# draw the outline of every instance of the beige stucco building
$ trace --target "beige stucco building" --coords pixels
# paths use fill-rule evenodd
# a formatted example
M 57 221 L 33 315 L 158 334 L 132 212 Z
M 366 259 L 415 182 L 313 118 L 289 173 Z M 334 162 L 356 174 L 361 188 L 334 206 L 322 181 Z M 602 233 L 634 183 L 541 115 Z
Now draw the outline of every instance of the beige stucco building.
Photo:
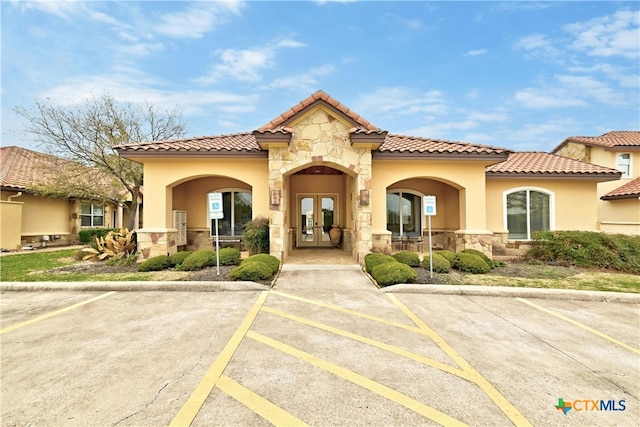
M 5 250 L 14 250 L 26 247 L 61 246 L 78 242 L 78 232 L 86 228 L 105 228 L 120 227 L 127 219 L 130 209 L 125 209 L 123 204 L 85 200 L 72 196 L 55 198 L 37 195 L 32 189 L 46 178 L 45 169 L 61 167 L 60 159 L 20 147 L 11 146 L 0 148 L 0 249 Z
M 334 247 L 329 232 L 334 225 L 342 230 L 342 238 L 337 250 L 349 252 L 358 262 L 375 247 L 425 249 L 429 217 L 424 214 L 423 196 L 436 196 L 436 215 L 431 217 L 434 247 L 458 251 L 467 248 L 479 249 L 490 255 L 517 249 L 517 242 L 530 240 L 532 231 L 548 229 L 597 230 L 597 183 L 619 179 L 620 173 L 616 170 L 545 153 L 517 153 L 505 148 L 392 134 L 377 127 L 324 92 L 318 91 L 260 128 L 246 133 L 124 145 L 117 147 L 120 155 L 144 165 L 145 191 L 144 228 L 138 231 L 138 244 L 144 258 L 185 249 L 211 247 L 216 221 L 209 198 L 211 194 L 222 194 L 223 219 L 218 219 L 218 235 L 226 241 L 238 239 L 246 222 L 260 216 L 268 218 L 270 226 L 270 253 L 286 260 L 291 251 L 308 247 Z

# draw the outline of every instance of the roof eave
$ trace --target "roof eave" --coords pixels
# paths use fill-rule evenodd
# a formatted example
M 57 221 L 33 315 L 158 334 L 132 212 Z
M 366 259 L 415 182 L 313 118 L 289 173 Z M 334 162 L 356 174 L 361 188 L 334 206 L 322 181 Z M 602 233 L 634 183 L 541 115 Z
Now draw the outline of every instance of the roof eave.
M 268 158 L 268 152 L 260 150 L 223 150 L 215 151 L 211 150 L 205 151 L 181 151 L 177 150 L 147 151 L 120 151 L 119 155 L 124 158 L 131 160 L 139 159 L 158 158 Z
M 508 159 L 509 153 L 474 153 L 442 152 L 396 151 L 392 152 L 388 151 L 375 151 L 371 153 L 373 159 L 384 160 L 440 160 L 481 161 L 487 161 L 491 163 L 499 163 Z
M 616 174 L 594 173 L 558 173 L 536 172 L 496 172 L 486 171 L 486 177 L 490 179 L 553 179 L 586 180 L 592 180 L 601 182 L 619 180 L 620 176 Z
M 640 199 L 640 193 L 633 193 L 635 194 L 630 194 L 611 196 L 604 196 L 600 197 L 601 200 L 610 201 L 610 200 L 631 199 Z

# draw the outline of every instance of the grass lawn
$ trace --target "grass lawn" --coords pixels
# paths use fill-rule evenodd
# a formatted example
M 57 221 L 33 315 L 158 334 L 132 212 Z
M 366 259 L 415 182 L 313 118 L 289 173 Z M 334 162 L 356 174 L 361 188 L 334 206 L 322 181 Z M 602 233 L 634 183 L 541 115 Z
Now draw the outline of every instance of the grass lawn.
M 475 275 L 453 271 L 447 274 L 435 274 L 433 279 L 428 278 L 429 272 L 419 268 L 418 283 L 431 283 L 463 285 L 503 286 L 607 291 L 640 293 L 640 275 L 623 274 L 604 271 L 583 269 L 579 268 L 521 262 L 509 262 L 507 266 L 491 270 L 489 274 Z M 0 282 L 57 281 L 62 282 L 85 281 L 149 281 L 194 280 L 198 280 L 194 273 L 169 270 L 158 272 L 141 273 L 136 271 L 134 267 L 124 267 L 89 264 L 84 267 L 74 259 L 75 249 L 47 252 L 38 252 L 0 256 Z

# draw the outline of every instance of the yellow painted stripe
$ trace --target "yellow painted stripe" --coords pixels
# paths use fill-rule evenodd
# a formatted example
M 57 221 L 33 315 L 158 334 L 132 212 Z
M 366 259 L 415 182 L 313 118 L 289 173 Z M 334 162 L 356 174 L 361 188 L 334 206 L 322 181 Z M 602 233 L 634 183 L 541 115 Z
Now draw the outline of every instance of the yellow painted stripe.
M 604 333 L 597 330 L 572 319 L 556 312 L 552 310 L 542 307 L 522 298 L 515 298 L 518 300 L 541 311 L 545 312 L 587 331 L 600 337 L 610 341 L 616 344 L 637 354 L 640 354 L 640 349 L 625 343 L 614 338 Z
M 406 350 L 398 347 L 392 346 L 382 342 L 375 340 L 324 324 L 300 317 L 274 309 L 267 307 L 263 307 L 262 311 L 282 317 L 341 336 L 393 353 L 425 365 L 430 366 L 443 371 L 457 376 L 470 381 L 468 373 L 460 369 Z
M 485 393 L 503 412 L 516 426 L 531 426 L 530 422 L 487 380 L 470 364 L 423 321 L 405 305 L 393 294 L 386 294 L 410 319 L 464 370 L 470 374 L 471 380 L 479 386 Z
M 421 333 L 420 329 L 414 326 L 392 321 L 381 317 L 375 316 L 330 304 L 304 298 L 276 291 L 271 291 L 272 294 L 284 297 L 306 303 L 337 311 L 382 323 L 414 332 Z
M 375 393 L 405 407 L 442 425 L 453 426 L 462 426 L 467 425 L 462 422 L 440 411 L 397 391 L 347 369 L 285 344 L 255 332 L 249 331 L 246 336 L 299 359 L 325 370 L 343 379 L 351 382 Z
M 192 422 L 214 387 L 257 316 L 268 295 L 268 291 L 263 291 L 221 352 L 212 365 L 209 370 L 175 417 L 169 426 L 189 426 Z
M 304 422 L 257 394 L 224 375 L 222 375 L 216 384 L 218 388 L 233 398 L 277 427 L 284 426 L 308 426 Z
M 116 293 L 116 291 L 111 291 L 89 299 L 55 311 L 39 316 L 30 320 L 15 324 L 7 327 L 0 330 L 0 335 L 13 331 L 18 329 L 50 318 L 64 313 L 87 304 L 91 303 Z

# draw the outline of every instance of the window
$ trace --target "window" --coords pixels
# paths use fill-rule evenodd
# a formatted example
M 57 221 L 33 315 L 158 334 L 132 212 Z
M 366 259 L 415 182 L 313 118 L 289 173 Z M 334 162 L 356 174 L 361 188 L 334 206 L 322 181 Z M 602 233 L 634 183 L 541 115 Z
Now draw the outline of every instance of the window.
M 538 231 L 547 231 L 553 228 L 551 223 L 553 195 L 550 193 L 529 189 L 514 191 L 506 195 L 506 227 L 509 232 L 509 239 L 516 240 L 530 240 L 533 232 Z
M 245 223 L 252 220 L 252 194 L 244 191 L 227 191 L 222 193 L 223 219 L 218 219 L 218 235 L 223 236 L 241 236 L 243 229 Z M 210 228 L 212 235 L 215 234 L 215 219 L 210 219 Z
M 631 155 L 628 153 L 619 153 L 617 155 L 616 168 L 622 172 L 621 178 L 631 178 Z
M 104 227 L 104 206 L 102 205 L 83 203 L 81 206 L 81 227 Z
M 392 237 L 398 237 L 402 236 L 411 237 L 420 237 L 422 233 L 422 210 L 421 196 L 407 192 L 398 191 L 396 192 L 387 193 L 387 230 L 392 231 Z

